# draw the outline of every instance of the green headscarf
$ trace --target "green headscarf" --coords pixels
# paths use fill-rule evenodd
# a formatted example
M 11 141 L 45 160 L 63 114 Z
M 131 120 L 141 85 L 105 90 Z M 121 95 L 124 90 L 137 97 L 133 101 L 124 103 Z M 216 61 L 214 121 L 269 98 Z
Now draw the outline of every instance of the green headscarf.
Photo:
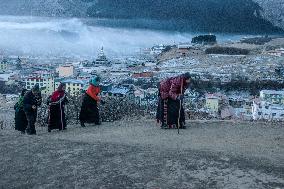
M 91 79 L 90 78 L 89 83 L 85 84 L 83 88 L 82 89 L 82 93 L 85 93 L 87 90 L 90 84 L 94 85 L 95 86 L 99 86 L 100 82 L 100 77 L 95 77 Z
M 89 83 L 95 86 L 99 86 L 100 81 L 100 77 L 93 77 L 95 78 L 90 79 Z
M 15 107 L 16 111 L 17 112 L 21 109 L 23 108 L 23 104 L 24 96 L 20 96 L 18 102 L 16 104 L 16 109 Z

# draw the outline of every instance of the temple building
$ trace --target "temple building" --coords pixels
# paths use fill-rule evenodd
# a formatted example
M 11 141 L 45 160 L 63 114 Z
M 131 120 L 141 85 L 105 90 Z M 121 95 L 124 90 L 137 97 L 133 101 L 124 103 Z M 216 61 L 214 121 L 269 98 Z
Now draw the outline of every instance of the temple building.
M 94 62 L 93 60 L 93 65 L 110 65 L 110 62 L 107 58 L 104 52 L 103 46 L 100 51 L 96 60 Z

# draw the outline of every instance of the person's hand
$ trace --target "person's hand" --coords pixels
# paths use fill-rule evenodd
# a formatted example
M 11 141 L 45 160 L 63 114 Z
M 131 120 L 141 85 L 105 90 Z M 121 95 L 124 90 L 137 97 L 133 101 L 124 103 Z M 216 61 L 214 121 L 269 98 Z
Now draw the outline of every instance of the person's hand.
M 183 100 L 184 99 L 184 95 L 179 95 L 177 98 L 177 100 Z
M 36 108 L 35 104 L 34 106 L 33 104 L 32 109 L 34 109 L 35 111 Z

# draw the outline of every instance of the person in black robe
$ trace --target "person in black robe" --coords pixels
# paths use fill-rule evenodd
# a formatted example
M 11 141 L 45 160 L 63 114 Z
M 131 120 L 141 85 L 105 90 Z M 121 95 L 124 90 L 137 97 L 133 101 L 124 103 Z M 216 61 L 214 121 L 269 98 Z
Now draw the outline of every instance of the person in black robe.
M 90 80 L 88 89 L 84 92 L 83 100 L 79 117 L 80 121 L 82 127 L 85 127 L 85 123 L 95 123 L 96 125 L 100 125 L 101 123 L 99 111 L 98 106 L 100 99 L 99 95 L 100 91 L 99 83 L 100 79 L 99 77 L 95 78 Z
M 23 103 L 24 97 L 27 91 L 26 89 L 23 89 L 20 96 L 18 101 L 15 105 L 14 107 L 15 113 L 15 130 L 17 130 L 21 132 L 22 134 L 26 134 L 25 133 L 28 123 L 25 112 L 24 111 L 24 107 Z
M 67 128 L 66 118 L 65 113 L 65 106 L 68 102 L 67 95 L 65 91 L 66 85 L 67 84 L 61 83 L 56 91 L 52 94 L 48 100 L 49 110 L 48 128 L 48 132 L 51 132 L 51 130 L 56 129 L 62 130 L 66 130 Z
M 23 102 L 24 110 L 25 113 L 28 121 L 28 125 L 26 131 L 28 135 L 36 135 L 35 123 L 36 123 L 37 116 L 37 112 L 38 108 L 41 104 L 42 103 L 42 99 L 40 89 L 38 84 L 37 84 L 32 88 L 33 89 L 25 94 Z

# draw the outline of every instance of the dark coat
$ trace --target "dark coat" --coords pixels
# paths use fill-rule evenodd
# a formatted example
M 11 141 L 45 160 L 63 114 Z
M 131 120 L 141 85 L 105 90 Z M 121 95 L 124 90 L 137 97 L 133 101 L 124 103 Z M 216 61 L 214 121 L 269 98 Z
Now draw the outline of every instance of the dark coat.
M 42 98 L 40 93 L 39 93 L 36 95 L 33 94 L 32 91 L 28 91 L 24 97 L 23 104 L 24 108 L 23 106 L 24 112 L 28 115 L 36 115 L 37 113 L 37 107 L 36 109 L 32 109 L 32 105 L 33 106 L 35 105 L 36 107 L 40 106 L 42 102 Z
M 63 130 L 61 129 L 66 129 L 67 126 L 65 112 L 65 106 L 68 102 L 68 100 L 65 93 L 65 95 L 58 101 L 56 102 L 51 102 L 50 100 L 47 102 L 49 106 L 49 111 L 48 128 L 50 130 L 56 129 Z
M 100 124 L 100 117 L 99 113 L 98 104 L 96 100 L 91 97 L 87 94 L 85 93 L 83 97 L 82 108 L 81 106 L 80 116 L 79 118 L 81 122 L 87 123 L 91 123 Z
M 15 130 L 21 131 L 24 132 L 26 130 L 28 123 L 25 112 L 24 111 L 23 105 L 19 104 L 19 102 L 17 102 L 14 107 L 15 113 Z

